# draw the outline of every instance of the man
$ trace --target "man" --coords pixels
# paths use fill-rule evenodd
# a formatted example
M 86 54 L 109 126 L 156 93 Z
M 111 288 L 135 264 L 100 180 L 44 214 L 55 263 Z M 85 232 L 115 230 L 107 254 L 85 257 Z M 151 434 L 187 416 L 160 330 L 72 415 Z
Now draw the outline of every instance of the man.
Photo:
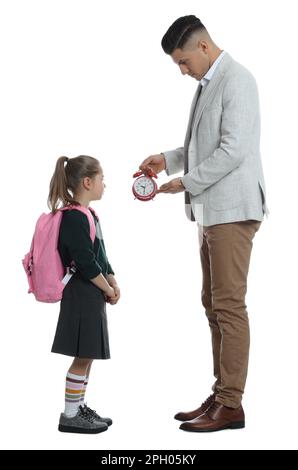
M 269 214 L 266 204 L 265 186 L 259 147 L 260 135 L 260 118 L 257 86 L 253 75 L 213 42 L 207 30 L 198 18 L 192 15 L 178 18 L 169 28 L 162 40 L 163 49 L 179 67 L 182 74 L 189 75 L 199 82 L 191 108 L 184 146 L 177 149 L 148 157 L 139 167 L 145 173 L 150 168 L 158 173 L 165 170 L 168 176 L 184 170 L 184 176 L 173 179 L 159 188 L 158 193 L 176 193 L 184 191 L 186 213 L 189 219 L 197 222 L 200 242 L 200 256 L 202 268 L 202 286 L 201 297 L 211 331 L 215 382 L 212 388 L 213 393 L 194 411 L 176 413 L 175 418 L 183 422 L 179 429 L 198 432 L 216 431 L 228 428 L 243 428 L 245 424 L 244 412 L 241 404 L 247 375 L 249 348 L 249 324 L 245 301 L 248 271 L 253 239 L 260 226 L 264 216 Z

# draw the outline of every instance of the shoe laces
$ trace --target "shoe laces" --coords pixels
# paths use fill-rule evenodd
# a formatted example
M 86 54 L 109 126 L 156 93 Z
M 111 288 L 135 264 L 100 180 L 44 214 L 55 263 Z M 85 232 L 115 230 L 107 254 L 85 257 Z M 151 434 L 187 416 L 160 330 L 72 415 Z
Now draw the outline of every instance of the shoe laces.
M 212 405 L 215 397 L 215 395 L 213 394 L 211 395 L 203 402 L 201 406 L 210 405 Z
M 85 413 L 92 417 L 96 418 L 100 418 L 96 412 L 96 411 L 91 409 L 91 408 L 87 406 L 87 403 L 85 403 L 83 409 Z
M 214 401 L 209 407 L 206 411 L 206 412 L 209 416 L 209 413 L 217 410 L 221 405 L 219 402 Z
M 80 404 L 79 411 L 79 416 L 88 421 L 91 423 L 93 423 L 95 419 L 95 416 L 86 409 L 85 406 L 83 408 Z M 91 411 L 93 411 L 92 409 Z M 90 408 L 89 409 L 90 411 Z

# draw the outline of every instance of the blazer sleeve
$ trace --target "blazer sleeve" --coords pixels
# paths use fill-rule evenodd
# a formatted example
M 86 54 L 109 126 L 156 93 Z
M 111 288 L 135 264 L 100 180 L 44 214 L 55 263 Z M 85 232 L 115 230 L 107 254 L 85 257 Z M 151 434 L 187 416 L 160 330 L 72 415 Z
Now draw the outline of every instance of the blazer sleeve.
M 259 105 L 257 85 L 253 76 L 248 72 L 229 77 L 223 91 L 221 131 L 221 135 L 219 145 L 212 154 L 182 177 L 182 182 L 186 189 L 194 196 L 198 195 L 232 171 L 241 165 L 242 161 L 250 151 L 252 145 L 251 138 L 252 135 L 259 135 Z
M 173 174 L 177 173 L 183 170 L 184 168 L 184 147 L 180 147 L 178 148 L 170 151 L 162 152 L 164 154 L 166 163 L 166 168 L 165 170 L 167 175 L 169 176 Z
M 90 236 L 90 227 L 88 219 L 86 215 L 76 210 L 65 211 L 63 218 L 63 222 L 61 225 L 60 237 L 68 252 L 70 257 L 75 263 L 77 268 L 85 279 L 89 280 L 96 277 L 98 275 L 103 271 L 97 260 L 93 249 L 93 245 Z

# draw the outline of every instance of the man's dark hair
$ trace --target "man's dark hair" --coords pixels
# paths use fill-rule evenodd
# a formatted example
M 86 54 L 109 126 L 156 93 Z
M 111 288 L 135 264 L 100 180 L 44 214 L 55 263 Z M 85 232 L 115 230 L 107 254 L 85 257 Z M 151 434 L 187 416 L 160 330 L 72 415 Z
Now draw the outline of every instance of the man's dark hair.
M 163 37 L 161 43 L 163 49 L 166 54 L 172 54 L 174 50 L 178 48 L 182 49 L 194 31 L 206 29 L 200 20 L 200 19 L 193 15 L 189 15 L 178 18 L 169 28 Z

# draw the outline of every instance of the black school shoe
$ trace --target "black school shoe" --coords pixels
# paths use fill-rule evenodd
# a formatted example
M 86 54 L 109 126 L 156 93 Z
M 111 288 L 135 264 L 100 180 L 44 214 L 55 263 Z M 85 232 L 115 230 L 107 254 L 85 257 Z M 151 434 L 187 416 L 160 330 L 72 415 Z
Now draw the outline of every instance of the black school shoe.
M 68 417 L 63 413 L 61 413 L 59 423 L 58 430 L 62 432 L 77 433 L 90 434 L 94 434 L 102 432 L 108 430 L 108 425 L 104 422 L 96 421 L 95 416 L 93 416 L 84 408 L 80 406 L 77 413 L 74 417 Z
M 83 407 L 80 404 L 80 408 L 83 408 L 81 409 L 92 417 L 94 417 L 96 421 L 100 423 L 104 423 L 108 425 L 108 426 L 112 425 L 113 422 L 111 418 L 107 418 L 99 416 L 96 412 L 97 411 L 93 410 L 87 406 L 87 403 L 85 403 Z

